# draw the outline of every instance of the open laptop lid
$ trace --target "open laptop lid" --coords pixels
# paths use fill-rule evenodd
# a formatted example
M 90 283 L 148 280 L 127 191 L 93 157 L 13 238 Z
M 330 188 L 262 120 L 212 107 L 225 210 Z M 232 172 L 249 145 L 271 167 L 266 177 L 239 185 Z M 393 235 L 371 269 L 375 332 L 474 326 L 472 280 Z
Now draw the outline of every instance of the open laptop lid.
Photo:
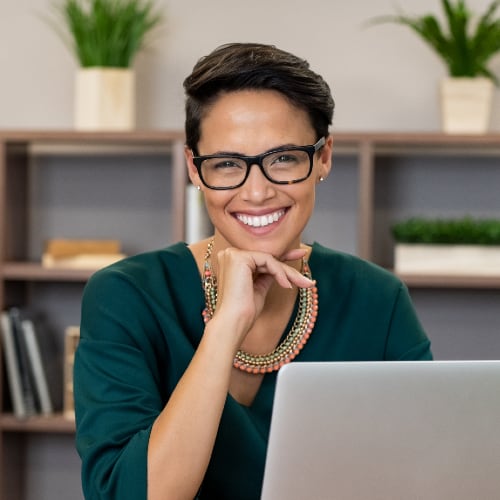
M 420 361 L 407 362 L 292 363 L 279 370 L 267 455 L 262 500 L 399 500 L 404 499 L 441 500 L 500 499 L 500 361 Z

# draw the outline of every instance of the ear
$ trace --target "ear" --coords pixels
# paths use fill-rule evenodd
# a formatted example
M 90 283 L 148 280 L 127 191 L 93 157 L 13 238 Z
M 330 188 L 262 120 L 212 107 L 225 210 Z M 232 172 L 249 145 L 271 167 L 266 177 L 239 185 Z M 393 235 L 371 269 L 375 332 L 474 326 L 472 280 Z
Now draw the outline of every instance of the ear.
M 200 189 L 202 187 L 202 183 L 200 178 L 196 167 L 193 162 L 193 154 L 191 149 L 186 146 L 184 148 L 184 154 L 189 178 L 192 184 Z
M 317 181 L 318 182 L 326 179 L 331 171 L 332 165 L 333 138 L 331 134 L 326 137 L 326 141 L 320 152 L 320 155 L 318 160 Z

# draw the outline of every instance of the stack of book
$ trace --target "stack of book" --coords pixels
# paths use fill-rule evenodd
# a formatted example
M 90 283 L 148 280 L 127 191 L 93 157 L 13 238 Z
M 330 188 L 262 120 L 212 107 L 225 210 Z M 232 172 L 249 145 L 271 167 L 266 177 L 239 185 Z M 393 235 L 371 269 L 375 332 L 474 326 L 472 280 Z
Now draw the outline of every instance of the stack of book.
M 15 416 L 21 419 L 36 415 L 42 415 L 47 416 L 53 413 L 53 406 L 39 343 L 33 322 L 27 318 L 23 318 L 18 308 L 12 308 L 0 313 L 0 328 L 2 348 L 4 355 L 8 383 L 12 404 L 12 409 Z
M 47 242 L 42 258 L 42 266 L 49 268 L 95 269 L 109 265 L 125 257 L 121 250 L 121 243 L 117 240 L 72 239 L 52 239 Z

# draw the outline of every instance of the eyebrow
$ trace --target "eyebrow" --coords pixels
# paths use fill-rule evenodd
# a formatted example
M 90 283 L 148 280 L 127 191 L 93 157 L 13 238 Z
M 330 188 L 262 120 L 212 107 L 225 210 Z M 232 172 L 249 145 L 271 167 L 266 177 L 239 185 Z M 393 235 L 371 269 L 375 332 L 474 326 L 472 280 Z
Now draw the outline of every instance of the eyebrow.
M 303 147 L 292 143 L 288 143 L 278 146 L 274 147 L 263 152 L 255 155 L 246 155 L 238 152 L 232 151 L 223 151 L 223 150 L 213 153 L 205 155 L 198 155 L 201 156 L 227 156 L 248 157 L 252 157 L 264 155 L 278 150 L 287 149 L 293 149 L 299 147 Z

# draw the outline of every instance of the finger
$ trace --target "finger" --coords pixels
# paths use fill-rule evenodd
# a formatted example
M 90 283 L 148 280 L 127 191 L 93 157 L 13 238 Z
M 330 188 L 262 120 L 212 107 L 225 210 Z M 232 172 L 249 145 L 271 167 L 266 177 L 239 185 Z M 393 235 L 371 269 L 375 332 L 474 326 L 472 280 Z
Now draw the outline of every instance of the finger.
M 292 288 L 293 285 L 303 288 L 308 288 L 314 285 L 314 281 L 308 278 L 292 267 L 275 259 L 271 255 L 262 254 L 261 256 L 255 255 L 254 260 L 257 272 L 271 274 L 279 285 L 285 288 Z M 299 254 L 303 256 L 304 252 L 302 250 L 298 250 Z M 263 260 L 259 259 L 260 256 Z
M 315 285 L 315 281 L 305 276 L 300 272 L 293 268 L 285 265 L 285 269 L 287 274 L 288 281 L 292 283 L 296 286 L 300 288 L 309 288 Z
M 308 253 L 307 249 L 303 249 L 299 248 L 298 249 L 294 249 L 289 251 L 282 256 L 279 260 L 284 261 L 282 262 L 298 260 L 302 258 Z

